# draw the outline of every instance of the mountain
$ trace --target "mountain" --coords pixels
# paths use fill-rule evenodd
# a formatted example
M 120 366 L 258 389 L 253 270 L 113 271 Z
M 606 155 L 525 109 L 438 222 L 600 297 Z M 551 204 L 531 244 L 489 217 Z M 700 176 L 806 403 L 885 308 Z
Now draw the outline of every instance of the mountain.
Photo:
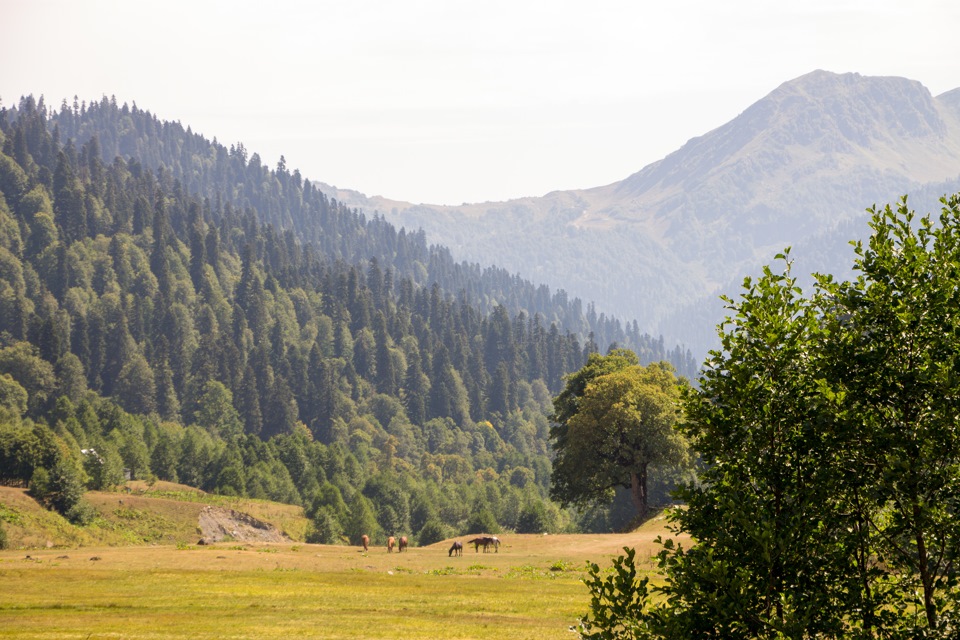
M 425 230 L 430 241 L 447 245 L 458 259 L 477 260 L 494 254 L 500 265 L 591 300 L 615 315 L 638 318 L 639 322 L 702 353 L 715 339 L 713 328 L 722 314 L 717 295 L 736 293 L 743 276 L 755 273 L 785 247 L 792 246 L 796 274 L 817 270 L 842 273 L 849 269 L 848 241 L 863 234 L 866 207 L 893 202 L 906 193 L 917 209 L 935 207 L 940 196 L 960 189 L 960 89 L 935 97 L 918 82 L 896 77 L 872 77 L 816 71 L 781 85 L 728 123 L 685 144 L 682 148 L 619 182 L 586 190 L 552 192 L 538 198 L 457 206 L 410 205 L 342 191 L 335 194 L 345 202 L 378 212 L 397 224 Z

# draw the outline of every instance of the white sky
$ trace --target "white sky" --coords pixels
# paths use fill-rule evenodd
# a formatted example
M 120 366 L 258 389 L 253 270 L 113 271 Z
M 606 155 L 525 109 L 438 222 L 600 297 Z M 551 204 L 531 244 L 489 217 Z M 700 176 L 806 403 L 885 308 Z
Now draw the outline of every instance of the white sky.
M 670 0 L 476 1 L 436 0 L 236 1 L 170 0 L 146 3 L 135 0 L 0 0 L 0 100 L 9 107 L 25 94 L 43 95 L 53 107 L 76 95 L 88 101 L 112 95 L 229 145 L 239 141 L 273 167 L 281 155 L 307 178 L 394 199 L 441 204 L 497 200 L 607 184 L 623 178 L 729 120 L 782 83 L 818 68 L 838 72 L 903 76 L 922 82 L 935 95 L 960 86 L 960 3 L 955 0 Z

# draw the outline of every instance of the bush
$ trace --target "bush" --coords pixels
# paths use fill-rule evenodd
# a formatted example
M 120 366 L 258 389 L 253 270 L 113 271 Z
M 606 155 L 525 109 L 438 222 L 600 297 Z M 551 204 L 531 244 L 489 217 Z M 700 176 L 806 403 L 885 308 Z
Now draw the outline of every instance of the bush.
M 550 527 L 550 519 L 546 509 L 542 502 L 536 501 L 531 501 L 523 509 L 518 519 L 517 528 L 517 533 L 542 533 L 547 531 Z
M 583 581 L 591 592 L 590 611 L 580 619 L 577 631 L 582 640 L 602 640 L 626 638 L 648 638 L 647 618 L 643 609 L 649 598 L 648 578 L 639 578 L 635 562 L 635 549 L 624 547 L 626 554 L 613 560 L 612 570 L 603 570 L 596 564 L 591 564 L 588 571 L 589 577 Z
M 496 519 L 488 508 L 483 508 L 471 515 L 468 520 L 466 533 L 471 534 L 488 533 L 493 534 L 500 533 L 500 527 Z
M 0 550 L 7 549 L 9 544 L 6 531 L 3 525 L 0 521 Z
M 338 520 L 325 507 L 321 507 L 317 512 L 312 522 L 306 537 L 307 543 L 320 544 L 338 544 L 341 540 L 343 533 L 343 528 Z
M 71 460 L 67 459 L 59 462 L 54 466 L 50 473 L 47 497 L 47 501 L 53 509 L 66 516 L 71 510 L 82 499 L 84 488 L 80 473 Z
M 45 467 L 38 467 L 34 469 L 28 485 L 30 495 L 39 502 L 45 504 L 47 500 L 50 489 L 50 473 Z
M 72 524 L 80 526 L 85 526 L 93 522 L 97 515 L 97 511 L 88 501 L 81 499 L 68 509 L 64 515 Z
M 56 511 L 76 524 L 88 524 L 96 514 L 88 503 L 85 507 L 81 503 L 84 490 L 80 472 L 70 459 L 58 461 L 50 471 L 42 467 L 35 468 L 29 484 L 29 489 L 32 496 L 47 507 Z
M 418 546 L 426 546 L 446 539 L 452 537 L 453 533 L 451 528 L 436 518 L 432 518 L 426 522 L 420 531 L 417 537 L 417 542 Z

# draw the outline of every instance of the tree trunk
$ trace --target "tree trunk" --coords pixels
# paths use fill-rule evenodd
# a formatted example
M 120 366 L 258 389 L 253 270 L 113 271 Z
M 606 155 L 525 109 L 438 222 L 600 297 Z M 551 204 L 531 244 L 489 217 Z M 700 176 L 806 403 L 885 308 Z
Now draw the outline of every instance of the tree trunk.
M 641 465 L 640 470 L 631 472 L 631 491 L 632 501 L 638 515 L 642 518 L 646 517 L 648 506 L 647 483 L 647 465 L 645 463 Z
M 929 629 L 937 627 L 937 611 L 934 599 L 934 577 L 931 573 L 929 566 L 924 534 L 919 525 L 921 514 L 920 507 L 915 500 L 913 507 L 914 522 L 916 527 L 915 532 L 915 538 L 917 546 L 917 558 L 923 591 L 924 606 Z

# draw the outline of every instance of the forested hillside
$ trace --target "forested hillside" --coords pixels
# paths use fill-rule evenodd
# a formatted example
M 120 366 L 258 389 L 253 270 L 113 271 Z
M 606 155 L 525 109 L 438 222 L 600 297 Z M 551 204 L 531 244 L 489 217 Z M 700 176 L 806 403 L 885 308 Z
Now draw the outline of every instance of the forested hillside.
M 578 368 L 598 342 L 577 332 L 590 328 L 637 350 L 644 360 L 672 355 L 689 374 L 690 357 L 642 334 L 570 301 L 498 270 L 454 263 L 445 249 L 427 247 L 422 233 L 411 234 L 329 200 L 300 175 L 281 166 L 271 172 L 237 145 L 229 151 L 140 110 L 104 101 L 88 109 L 63 109 L 52 124 L 44 107 L 29 98 L 0 117 L 0 482 L 29 483 L 52 496 L 51 505 L 84 520 L 72 496 L 79 481 L 99 488 L 119 482 L 124 468 L 135 478 L 174 480 L 219 492 L 303 504 L 314 523 L 313 539 L 334 542 L 343 534 L 412 532 L 424 543 L 463 531 L 554 530 L 568 526 L 609 527 L 609 512 L 581 515 L 576 522 L 549 502 L 548 413 L 564 374 Z M 97 133 L 78 145 L 82 128 L 96 125 Z
M 560 283 L 573 295 L 589 295 L 609 313 L 638 318 L 645 328 L 681 342 L 702 356 L 717 345 L 714 327 L 725 316 L 718 295 L 737 290 L 745 275 L 758 272 L 788 245 L 799 273 L 843 273 L 853 259 L 846 241 L 868 237 L 866 206 L 895 201 L 908 192 L 917 210 L 936 209 L 940 198 L 960 190 L 960 116 L 958 90 L 935 96 L 919 82 L 897 77 L 876 77 L 815 71 L 782 84 L 725 125 L 689 140 L 681 148 L 618 182 L 587 189 L 562 191 L 500 203 L 478 203 L 443 207 L 386 201 L 345 190 L 335 194 L 345 202 L 380 208 L 392 223 L 425 228 L 428 237 L 449 247 L 457 257 L 471 260 L 496 250 L 501 264 L 550 284 Z
M 238 210 L 253 211 L 259 223 L 272 224 L 277 231 L 291 231 L 298 240 L 313 245 L 321 255 L 353 264 L 376 258 L 382 267 L 423 286 L 439 285 L 442 290 L 486 313 L 503 304 L 512 316 L 522 312 L 531 317 L 539 314 L 545 327 L 554 322 L 585 340 L 591 335 L 602 352 L 613 344 L 633 350 L 646 362 L 669 359 L 683 375 L 694 377 L 699 364 L 686 349 L 670 345 L 642 330 L 635 319 L 627 323 L 596 310 L 592 303 L 569 297 L 563 289 L 553 292 L 545 285 L 538 285 L 495 265 L 496 255 L 491 253 L 486 265 L 455 261 L 446 246 L 428 245 L 423 231 L 398 230 L 375 212 L 369 217 L 359 210 L 347 207 L 321 192 L 320 186 L 288 168 L 283 157 L 273 171 L 263 164 L 258 154 L 250 154 L 241 142 L 229 147 L 208 140 L 176 122 L 166 122 L 135 106 L 119 105 L 105 97 L 98 102 L 66 104 L 47 115 L 55 136 L 79 146 L 91 143 L 90 152 L 109 164 L 117 157 L 134 160 L 158 174 L 159 179 L 196 196 L 209 199 L 215 208 L 229 205 Z

